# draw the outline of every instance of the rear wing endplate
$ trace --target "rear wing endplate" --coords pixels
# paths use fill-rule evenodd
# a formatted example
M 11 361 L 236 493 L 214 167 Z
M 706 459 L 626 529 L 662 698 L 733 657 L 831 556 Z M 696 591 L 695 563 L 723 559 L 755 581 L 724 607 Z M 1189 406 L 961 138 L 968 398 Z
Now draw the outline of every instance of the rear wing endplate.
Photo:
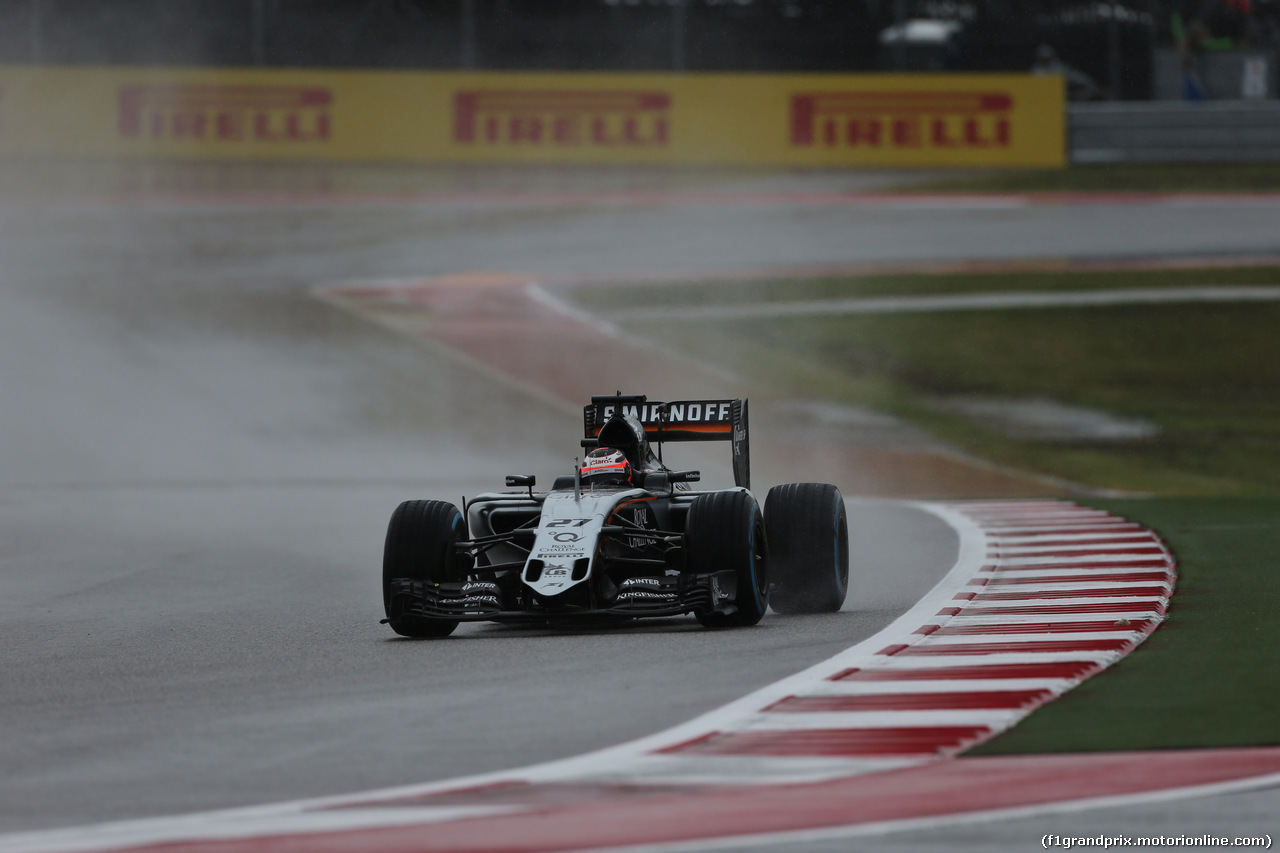
M 584 407 L 584 446 L 592 446 L 603 425 L 616 414 L 629 415 L 636 418 L 644 427 L 647 439 L 652 443 L 703 441 L 732 441 L 733 467 L 735 483 L 741 487 L 750 489 L 750 464 L 747 401 L 743 399 L 694 400 L 665 402 L 648 401 L 645 395 L 612 395 L 608 396 L 593 396 L 590 404 Z

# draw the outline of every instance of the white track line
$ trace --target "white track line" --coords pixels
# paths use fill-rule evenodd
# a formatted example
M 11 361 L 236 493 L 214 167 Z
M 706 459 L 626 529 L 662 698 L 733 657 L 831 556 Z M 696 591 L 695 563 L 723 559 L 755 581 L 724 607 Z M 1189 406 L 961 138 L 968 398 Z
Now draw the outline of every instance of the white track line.
M 613 314 L 614 319 L 627 321 L 665 319 L 693 320 L 756 319 L 828 315 L 856 315 L 898 313 L 943 312 L 1166 304 L 1280 301 L 1280 286 L 1221 285 L 1197 287 L 1137 288 L 1049 292 L 1021 291 L 891 297 L 876 297 L 719 305 L 692 305 L 652 308 L 620 309 Z

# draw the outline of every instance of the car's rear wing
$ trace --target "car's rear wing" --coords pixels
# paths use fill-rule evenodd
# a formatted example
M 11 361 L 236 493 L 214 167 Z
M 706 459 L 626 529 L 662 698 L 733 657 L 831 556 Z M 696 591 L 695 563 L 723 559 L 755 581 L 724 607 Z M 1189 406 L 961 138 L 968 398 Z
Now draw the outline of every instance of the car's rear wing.
M 584 447 L 595 446 L 595 440 L 604 424 L 616 414 L 629 415 L 636 418 L 643 426 L 648 440 L 659 447 L 665 442 L 713 441 L 732 441 L 734 482 L 742 488 L 750 488 L 750 465 L 747 403 L 746 399 L 725 399 L 660 402 L 648 401 L 645 395 L 613 395 L 608 396 L 593 396 L 590 404 L 584 407 Z

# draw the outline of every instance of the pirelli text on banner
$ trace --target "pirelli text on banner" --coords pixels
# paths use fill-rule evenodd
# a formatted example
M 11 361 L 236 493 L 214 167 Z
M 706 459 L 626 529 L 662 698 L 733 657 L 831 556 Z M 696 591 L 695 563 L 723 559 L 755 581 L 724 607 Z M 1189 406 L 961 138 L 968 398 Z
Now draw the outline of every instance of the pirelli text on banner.
M 301 159 L 500 163 L 806 166 L 1060 166 L 1065 164 L 1065 118 L 1061 80 L 1024 75 L 855 75 L 510 73 L 43 67 L 0 67 L 0 153 L 148 156 L 220 159 Z
M 943 149 L 966 148 L 1007 148 L 1011 145 L 1013 96 L 1006 92 L 914 92 L 858 91 L 796 94 L 791 98 L 791 143 L 799 147 L 822 146 L 828 147 L 920 149 L 926 147 Z
M 245 141 L 294 143 L 327 141 L 331 135 L 333 91 L 323 86 L 233 85 L 176 84 L 172 85 L 125 85 L 118 89 L 118 125 L 120 136 L 125 139 L 236 143 Z
M 453 141 L 462 145 L 497 146 L 600 147 L 665 147 L 669 140 L 671 95 L 664 91 L 607 91 L 565 88 L 557 90 L 461 90 L 453 95 Z

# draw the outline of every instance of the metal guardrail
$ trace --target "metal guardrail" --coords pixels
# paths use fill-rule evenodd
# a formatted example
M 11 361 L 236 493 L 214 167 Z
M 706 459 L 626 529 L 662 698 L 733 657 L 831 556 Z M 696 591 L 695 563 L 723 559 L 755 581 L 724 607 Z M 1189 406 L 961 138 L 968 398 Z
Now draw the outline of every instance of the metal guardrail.
M 1073 104 L 1068 107 L 1068 152 L 1071 163 L 1148 162 L 1245 162 L 1280 161 L 1280 101 L 1145 102 L 1120 102 Z

